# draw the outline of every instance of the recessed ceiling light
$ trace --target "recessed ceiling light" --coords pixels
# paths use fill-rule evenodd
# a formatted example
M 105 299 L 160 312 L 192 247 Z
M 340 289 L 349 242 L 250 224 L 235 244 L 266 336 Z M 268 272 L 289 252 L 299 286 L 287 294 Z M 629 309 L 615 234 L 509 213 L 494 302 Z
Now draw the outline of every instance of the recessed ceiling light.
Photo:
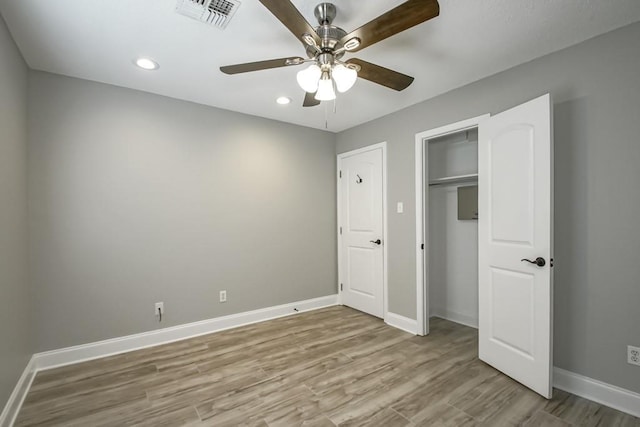
M 142 57 L 135 60 L 135 64 L 139 67 L 145 70 L 155 70 L 159 68 L 159 64 L 151 59 Z
M 282 96 L 278 98 L 277 98 L 276 102 L 281 105 L 286 105 L 290 103 L 291 101 L 291 99 L 287 97 Z

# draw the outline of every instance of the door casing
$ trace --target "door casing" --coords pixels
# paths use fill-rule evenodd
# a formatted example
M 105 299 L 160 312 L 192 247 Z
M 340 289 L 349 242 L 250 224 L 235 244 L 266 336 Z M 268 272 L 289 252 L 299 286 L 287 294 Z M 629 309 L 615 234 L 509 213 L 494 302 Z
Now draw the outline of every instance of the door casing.
M 428 241 L 428 211 L 427 207 L 428 195 L 428 187 L 425 183 L 428 161 L 428 151 L 425 147 L 429 139 L 479 127 L 480 123 L 489 118 L 490 114 L 486 114 L 419 133 L 415 137 L 415 167 L 416 211 L 416 291 L 417 335 L 423 336 L 429 334 L 429 302 L 428 298 L 429 282 L 428 275 L 424 273 L 428 270 L 429 252 Z

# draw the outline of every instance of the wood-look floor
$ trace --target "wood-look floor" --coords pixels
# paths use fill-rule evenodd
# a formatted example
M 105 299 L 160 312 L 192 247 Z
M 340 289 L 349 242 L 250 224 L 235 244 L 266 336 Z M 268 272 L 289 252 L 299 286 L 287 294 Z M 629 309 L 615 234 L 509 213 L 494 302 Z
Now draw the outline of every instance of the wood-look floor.
M 380 320 L 344 307 L 333 307 L 161 346 L 42 372 L 37 375 L 16 422 L 16 426 L 121 426 L 134 425 L 167 426 L 189 425 L 196 426 L 384 426 L 640 426 L 639 419 L 558 390 L 549 402 L 477 359 L 477 331 L 445 320 L 432 319 L 429 337 L 416 337 L 388 326 Z

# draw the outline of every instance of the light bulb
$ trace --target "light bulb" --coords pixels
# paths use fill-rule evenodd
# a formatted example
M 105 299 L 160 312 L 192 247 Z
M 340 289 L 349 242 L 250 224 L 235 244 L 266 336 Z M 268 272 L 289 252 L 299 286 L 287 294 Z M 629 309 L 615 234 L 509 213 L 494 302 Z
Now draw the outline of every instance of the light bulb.
M 307 68 L 302 70 L 297 73 L 297 79 L 298 83 L 302 89 L 306 92 L 313 93 L 318 90 L 318 83 L 321 76 L 321 70 L 319 66 L 315 64 L 313 64 Z
M 355 83 L 357 79 L 357 73 L 354 69 L 345 66 L 341 64 L 337 64 L 332 71 L 332 76 L 336 83 L 336 87 L 339 92 L 343 93 L 349 90 Z
M 335 92 L 333 86 L 333 82 L 327 73 L 324 78 L 320 80 L 318 85 L 318 89 L 315 96 L 315 99 L 321 101 L 327 101 L 334 100 L 336 97 Z

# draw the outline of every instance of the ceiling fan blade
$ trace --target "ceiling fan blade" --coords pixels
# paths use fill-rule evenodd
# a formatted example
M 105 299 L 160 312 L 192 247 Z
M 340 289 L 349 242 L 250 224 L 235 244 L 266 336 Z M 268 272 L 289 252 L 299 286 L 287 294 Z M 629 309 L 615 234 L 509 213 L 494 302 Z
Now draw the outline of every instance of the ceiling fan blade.
M 322 102 L 314 98 L 316 94 L 317 93 L 313 93 L 305 92 L 305 96 L 303 104 L 303 107 L 310 107 L 319 105 Z
M 439 15 L 439 5 L 437 0 L 409 0 L 348 34 L 340 40 L 344 44 L 349 40 L 355 38 L 361 39 L 359 46 L 349 51 L 355 52 L 426 21 Z
M 398 91 L 401 91 L 405 89 L 414 81 L 413 77 L 364 61 L 356 58 L 352 58 L 346 62 L 348 63 L 360 66 L 360 71 L 358 71 L 358 77 L 362 78 Z
M 300 57 L 291 57 L 289 58 L 284 58 L 261 61 L 220 67 L 221 71 L 226 74 L 235 74 L 255 71 L 301 64 L 305 60 Z
M 288 0 L 259 0 L 276 18 L 278 18 L 299 41 L 305 33 L 312 36 L 316 43 L 320 45 L 320 38 L 315 31 L 315 30 L 292 3 Z

